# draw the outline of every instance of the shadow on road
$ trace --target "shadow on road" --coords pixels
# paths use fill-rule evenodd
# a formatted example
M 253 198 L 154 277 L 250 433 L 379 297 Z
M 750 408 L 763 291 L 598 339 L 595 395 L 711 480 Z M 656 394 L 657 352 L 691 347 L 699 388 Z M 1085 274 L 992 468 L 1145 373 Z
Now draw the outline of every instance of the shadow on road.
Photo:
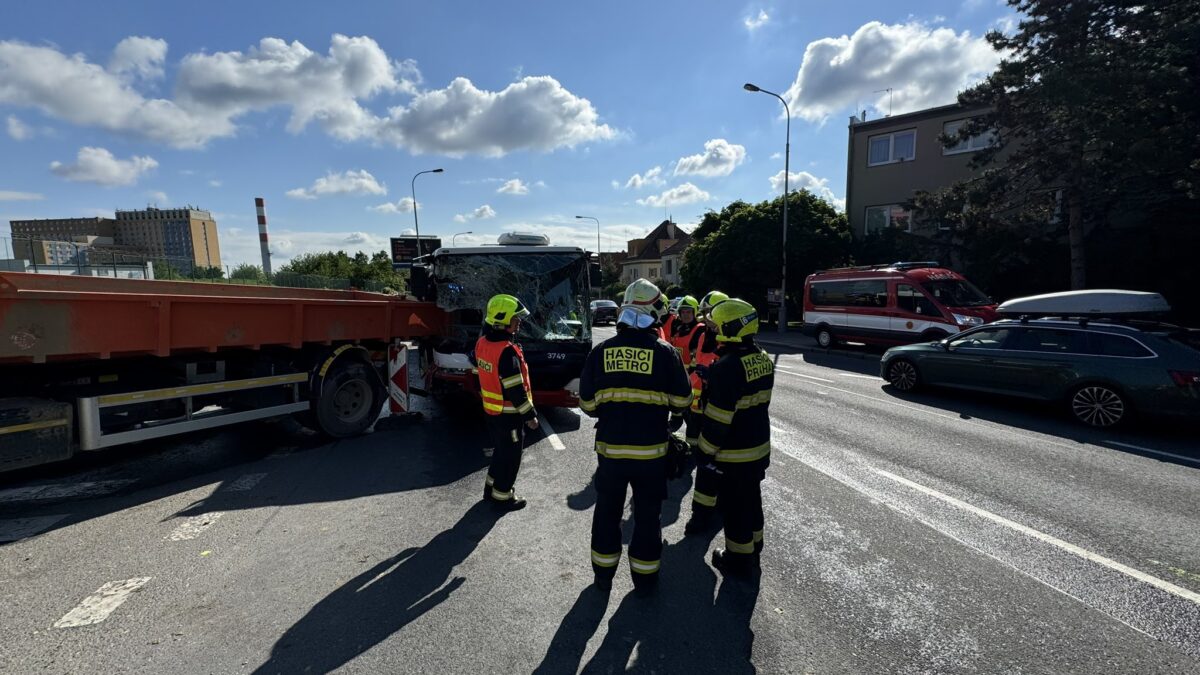
M 284 634 L 273 646 L 269 660 L 254 671 L 259 674 L 326 673 L 338 668 L 380 643 L 445 600 L 467 581 L 463 576 L 450 577 L 455 567 L 466 560 L 491 530 L 500 516 L 488 503 L 478 502 L 451 528 L 440 533 L 422 547 L 403 551 L 351 580 L 322 600 Z
M 724 580 L 717 589 L 718 578 L 705 559 L 710 541 L 704 538 L 688 538 L 664 548 L 662 578 L 655 596 L 645 598 L 627 594 L 609 621 L 605 637 L 583 669 L 583 673 L 661 673 L 665 672 L 738 674 L 757 672 L 751 661 L 754 635 L 749 625 L 759 594 L 759 580 Z M 583 590 L 554 635 L 541 664 L 534 672 L 540 675 L 578 672 L 588 643 L 597 631 L 610 600 L 591 586 Z

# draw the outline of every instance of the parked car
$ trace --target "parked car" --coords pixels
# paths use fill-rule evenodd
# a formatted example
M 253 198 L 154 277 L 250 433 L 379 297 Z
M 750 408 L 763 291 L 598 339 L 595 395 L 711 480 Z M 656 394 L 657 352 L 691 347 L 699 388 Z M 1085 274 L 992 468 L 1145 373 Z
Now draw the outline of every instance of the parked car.
M 881 375 L 896 391 L 909 392 L 930 385 L 980 391 L 1059 403 L 1078 421 L 1091 427 L 1110 427 L 1127 421 L 1133 413 L 1200 419 L 1200 332 L 1151 321 L 1104 319 L 1065 320 L 1064 319 L 1002 320 L 938 341 L 890 348 L 881 358 Z
M 995 302 L 959 274 L 934 262 L 899 262 L 886 265 L 844 268 L 820 271 L 806 278 L 804 290 L 804 334 L 815 337 L 820 347 L 827 348 L 841 341 L 888 345 L 937 340 L 997 319 Z
M 595 300 L 590 303 L 590 307 L 593 325 L 599 325 L 603 323 L 615 323 L 618 315 L 618 305 L 614 301 L 608 300 Z

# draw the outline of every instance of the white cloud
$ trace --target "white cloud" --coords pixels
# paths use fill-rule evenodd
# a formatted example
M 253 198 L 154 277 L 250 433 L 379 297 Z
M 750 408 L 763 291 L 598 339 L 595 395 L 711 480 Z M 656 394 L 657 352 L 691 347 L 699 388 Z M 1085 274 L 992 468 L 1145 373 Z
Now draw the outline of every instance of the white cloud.
M 766 10 L 760 9 L 757 16 L 748 16 L 743 19 L 743 23 L 746 29 L 752 33 L 768 23 L 770 18 Z
M 769 159 L 776 160 L 783 159 L 783 153 L 777 151 L 777 152 L 772 153 L 769 158 Z
M 19 141 L 27 140 L 33 136 L 33 130 L 14 115 L 9 115 L 6 119 L 6 129 L 9 136 L 13 139 Z
M 664 185 L 665 181 L 662 177 L 663 172 L 661 166 L 656 166 L 641 174 L 635 174 L 630 177 L 625 184 L 625 188 L 630 189 L 640 189 L 644 187 L 652 187 Z M 618 187 L 618 183 L 614 181 L 614 187 Z
M 542 180 L 537 180 L 533 185 L 538 188 L 544 189 L 548 187 L 546 183 Z
M 88 182 L 108 187 L 134 185 L 142 174 L 157 167 L 159 162 L 148 156 L 134 156 L 127 160 L 116 159 L 106 148 L 92 147 L 83 147 L 78 151 L 75 165 L 54 161 L 49 167 L 54 174 L 74 182 Z
M 735 167 L 744 162 L 746 155 L 745 146 L 729 143 L 726 139 L 718 138 L 705 142 L 703 153 L 683 157 L 676 162 L 674 175 L 695 175 L 707 177 L 726 176 L 732 173 Z
M 688 181 L 678 186 L 669 189 L 658 195 L 652 195 L 645 198 L 636 200 L 639 205 L 655 207 L 667 207 L 710 200 L 711 195 Z
M 964 12 L 972 12 L 982 8 L 987 2 L 987 0 L 964 0 L 961 7 Z
M 524 183 L 518 177 L 505 182 L 496 192 L 500 194 L 519 195 L 525 195 L 529 193 L 529 186 Z
M 414 204 L 419 207 L 419 202 L 415 202 L 411 197 L 405 197 L 396 202 L 389 202 L 375 206 L 368 207 L 369 210 L 380 213 L 408 213 L 412 212 L 414 208 Z
M 443 89 L 420 91 L 421 76 L 414 61 L 393 61 L 372 38 L 334 34 L 327 55 L 314 52 L 300 42 L 267 37 L 249 50 L 187 54 L 180 62 L 173 98 L 148 98 L 134 86 L 161 74 L 167 43 L 149 38 L 128 38 L 116 46 L 108 70 L 80 55 L 67 55 L 53 47 L 31 45 L 16 41 L 0 41 L 0 103 L 36 109 L 72 124 L 135 135 L 180 148 L 196 148 L 237 133 L 237 121 L 249 113 L 281 106 L 291 110 L 287 130 L 297 134 L 313 123 L 337 139 L 390 143 L 414 153 L 499 156 L 518 150 L 546 151 L 614 138 L 618 132 L 601 122 L 591 102 L 570 92 L 552 77 L 524 77 L 499 91 L 480 90 L 464 77 L 455 78 Z M 413 94 L 413 100 L 377 115 L 362 104 L 383 94 Z
M 169 196 L 164 191 L 151 191 L 146 194 L 150 201 L 160 207 L 164 207 L 170 204 Z
M 1021 15 L 1014 13 L 1009 13 L 994 20 L 990 27 L 995 30 L 997 30 L 1006 35 L 1010 36 L 1016 33 L 1021 21 Z
M 213 179 L 215 180 L 209 180 L 208 183 L 209 186 L 215 188 L 219 188 L 223 185 L 222 181 Z
M 589 100 L 573 95 L 552 77 L 523 77 L 497 93 L 478 89 L 466 77 L 455 78 L 445 89 L 426 91 L 418 94 L 408 106 L 391 108 L 388 117 L 379 122 L 378 138 L 416 153 L 439 153 L 456 157 L 471 154 L 498 157 L 517 150 L 547 151 L 616 137 L 616 130 L 598 121 L 599 117 Z
M 853 35 L 822 39 L 809 43 L 795 81 L 784 94 L 794 115 L 810 121 L 823 121 L 831 115 L 848 109 L 868 97 L 873 97 L 874 108 L 886 112 L 889 106 L 888 93 L 872 93 L 892 87 L 892 112 L 897 114 L 954 102 L 958 93 L 992 72 L 1001 58 L 982 37 L 973 36 L 968 30 L 958 34 L 951 28 L 935 28 L 916 22 L 890 25 L 872 21 L 859 28 Z
M 807 171 L 788 172 L 788 189 L 793 192 L 802 189 L 806 189 L 827 201 L 840 211 L 845 211 L 845 200 L 837 198 L 828 186 L 829 178 L 819 178 Z M 784 185 L 784 172 L 782 170 L 769 178 L 770 183 L 773 191 L 782 192 Z
M 39 201 L 44 199 L 44 195 L 39 193 L 0 190 L 0 201 Z
M 464 223 L 470 220 L 481 220 L 494 218 L 497 214 L 490 205 L 484 204 L 473 211 L 469 214 L 458 214 L 454 217 L 454 221 L 460 223 Z
M 329 172 L 326 176 L 318 178 L 309 188 L 298 188 L 287 191 L 287 196 L 297 199 L 313 200 L 323 196 L 338 195 L 385 195 L 387 191 L 386 186 L 378 182 L 373 175 L 365 170 L 355 171 L 351 170 L 340 173 Z
M 126 80 L 138 79 L 149 80 L 161 78 L 163 74 L 163 67 L 168 47 L 166 40 L 132 36 L 124 39 L 115 47 L 108 66 L 109 72 Z

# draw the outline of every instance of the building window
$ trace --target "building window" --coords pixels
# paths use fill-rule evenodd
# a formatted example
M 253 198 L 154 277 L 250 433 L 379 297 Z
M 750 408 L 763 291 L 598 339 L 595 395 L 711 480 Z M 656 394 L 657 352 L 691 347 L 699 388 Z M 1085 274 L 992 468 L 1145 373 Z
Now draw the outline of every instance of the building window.
M 654 279 L 658 277 L 658 267 L 649 267 L 648 277 L 651 279 Z
M 668 259 L 664 261 L 664 275 L 672 275 L 672 260 Z
M 869 147 L 868 166 L 873 166 L 913 160 L 915 156 L 915 129 L 869 137 Z
M 911 232 L 911 213 L 900 205 L 885 205 L 881 206 L 866 207 L 866 215 L 864 233 L 869 234 L 880 231 L 888 227 L 898 227 Z
M 943 146 L 943 155 L 961 154 L 980 150 L 994 144 L 996 140 L 996 133 L 992 130 L 983 134 L 972 136 L 951 146 Z M 943 125 L 943 134 L 952 138 L 957 135 L 962 127 L 968 120 L 949 121 Z

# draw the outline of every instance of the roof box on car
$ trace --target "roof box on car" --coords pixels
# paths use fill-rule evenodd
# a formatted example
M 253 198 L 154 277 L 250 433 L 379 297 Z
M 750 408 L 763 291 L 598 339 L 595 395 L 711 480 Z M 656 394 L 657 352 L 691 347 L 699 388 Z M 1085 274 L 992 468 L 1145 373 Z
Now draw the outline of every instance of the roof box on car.
M 1158 293 L 1105 289 L 1061 292 L 1013 299 L 1000 304 L 997 310 L 1001 315 L 1035 317 L 1121 317 L 1168 313 L 1171 309 L 1164 297 Z

